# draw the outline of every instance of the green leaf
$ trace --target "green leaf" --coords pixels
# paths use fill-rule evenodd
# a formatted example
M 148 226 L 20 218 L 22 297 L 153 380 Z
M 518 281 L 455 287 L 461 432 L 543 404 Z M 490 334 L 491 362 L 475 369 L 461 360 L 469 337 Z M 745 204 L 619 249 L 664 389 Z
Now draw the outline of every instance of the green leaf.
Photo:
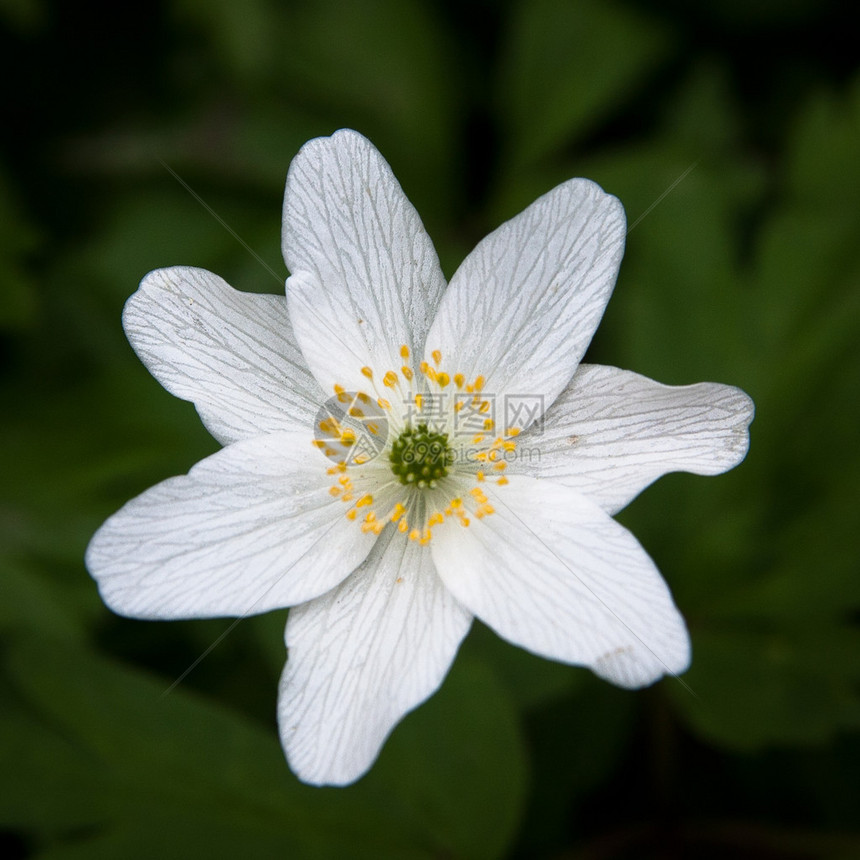
M 49 858 L 126 856 L 205 857 L 243 846 L 242 856 L 266 857 L 276 850 L 304 857 L 439 857 L 487 858 L 501 856 L 512 835 L 521 806 L 524 773 L 521 747 L 512 710 L 491 674 L 478 663 L 462 663 L 427 709 L 410 716 L 390 741 L 374 771 L 360 783 L 345 789 L 316 789 L 301 785 L 289 772 L 273 730 L 263 730 L 179 688 L 164 697 L 165 684 L 78 649 L 22 637 L 6 648 L 6 669 L 12 685 L 3 718 L 0 818 L 6 825 L 35 831 L 52 847 Z
M 571 3 L 564 0 L 520 0 L 508 23 L 508 33 L 501 63 L 497 108 L 507 139 L 507 163 L 511 173 L 554 152 L 592 130 L 597 123 L 608 118 L 636 97 L 640 85 L 666 55 L 668 41 L 661 25 L 620 3 L 587 0 Z
M 693 629 L 694 653 L 692 667 L 683 678 L 696 695 L 691 697 L 684 689 L 671 689 L 675 702 L 694 730 L 709 741 L 737 750 L 749 751 L 775 745 L 814 744 L 829 740 L 841 729 L 856 729 L 860 723 L 860 697 L 857 692 L 860 679 L 860 632 L 833 623 L 830 627 L 803 629 L 796 625 L 786 630 L 733 630 L 727 627 L 717 630 Z

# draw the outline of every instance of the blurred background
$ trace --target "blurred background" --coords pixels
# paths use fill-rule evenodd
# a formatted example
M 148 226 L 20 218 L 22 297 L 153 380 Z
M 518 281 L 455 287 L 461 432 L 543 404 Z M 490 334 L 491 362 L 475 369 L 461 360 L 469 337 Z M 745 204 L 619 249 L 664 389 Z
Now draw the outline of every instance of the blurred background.
M 837 0 L 725 0 L 697 5 L 674 0 L 296 0 L 169 0 L 107 4 L 0 1 L 2 103 L 0 290 L 0 825 L 5 856 L 63 860 L 124 857 L 467 858 L 860 858 L 860 571 L 857 532 L 860 406 L 860 80 L 856 31 L 839 17 Z M 121 305 L 151 268 L 180 264 L 208 267 L 242 290 L 279 292 L 286 273 L 279 252 L 280 208 L 286 168 L 303 141 L 345 125 L 359 129 L 379 146 L 425 221 L 449 277 L 477 239 L 562 179 L 586 175 L 623 200 L 632 228 L 616 292 L 588 358 L 678 384 L 709 380 L 741 385 L 758 404 L 750 454 L 742 466 L 718 479 L 675 474 L 660 480 L 619 516 L 655 558 L 690 626 L 695 658 L 684 682 L 665 680 L 645 692 L 622 692 L 580 670 L 533 658 L 475 625 L 441 691 L 398 726 L 371 774 L 351 788 L 317 790 L 300 785 L 285 766 L 273 722 L 285 611 L 242 621 L 167 697 L 161 694 L 231 625 L 229 620 L 165 623 L 124 620 L 105 610 L 81 561 L 88 539 L 104 518 L 132 496 L 217 450 L 191 406 L 166 394 L 135 358 L 120 328 Z M 186 188 L 184 182 L 278 275 L 275 279 Z

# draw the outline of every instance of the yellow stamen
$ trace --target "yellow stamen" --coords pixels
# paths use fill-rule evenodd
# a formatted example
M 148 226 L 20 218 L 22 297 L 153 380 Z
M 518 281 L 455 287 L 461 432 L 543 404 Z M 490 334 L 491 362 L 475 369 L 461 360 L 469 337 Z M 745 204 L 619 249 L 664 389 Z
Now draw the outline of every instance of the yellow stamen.
M 413 380 L 414 373 L 412 369 L 406 365 L 401 368 L 401 372 L 405 378 L 409 381 Z
M 397 376 L 396 372 L 390 370 L 386 372 L 383 378 L 383 384 L 388 387 L 394 387 L 397 383 Z
M 434 361 L 437 366 L 441 363 L 442 355 L 440 350 L 434 350 L 431 354 Z
M 455 384 L 458 389 L 462 389 L 465 382 L 465 376 L 461 373 L 457 373 L 454 377 Z
M 373 375 L 372 369 L 368 366 L 363 366 L 360 372 L 368 378 L 368 379 L 372 379 Z
M 439 372 L 441 373 L 437 373 L 436 380 L 437 384 L 442 388 L 446 387 L 450 383 L 450 378 L 448 374 L 443 372 Z
M 400 355 L 404 361 L 408 359 L 410 354 L 409 346 L 403 344 L 400 348 Z

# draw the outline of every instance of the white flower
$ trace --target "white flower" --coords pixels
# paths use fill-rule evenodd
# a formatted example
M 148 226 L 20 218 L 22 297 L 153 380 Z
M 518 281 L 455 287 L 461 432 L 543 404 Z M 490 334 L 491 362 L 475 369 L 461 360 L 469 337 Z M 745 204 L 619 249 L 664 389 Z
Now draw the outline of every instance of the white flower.
M 279 732 L 292 769 L 307 783 L 347 784 L 367 772 L 396 722 L 438 689 L 475 615 L 505 639 L 548 658 L 585 666 L 619 686 L 636 688 L 688 668 L 689 640 L 685 625 L 652 561 L 632 535 L 610 517 L 666 471 L 718 474 L 736 465 L 746 454 L 753 404 L 743 391 L 714 383 L 671 388 L 617 368 L 579 365 L 614 286 L 626 232 L 620 202 L 583 178 L 564 182 L 481 241 L 446 286 L 433 245 L 387 164 L 366 138 L 347 130 L 306 143 L 289 168 L 284 205 L 282 250 L 290 273 L 285 297 L 240 293 L 206 270 L 179 267 L 151 272 L 125 306 L 124 327 L 137 354 L 168 391 L 193 403 L 223 450 L 132 500 L 102 526 L 87 549 L 87 564 L 108 606 L 125 616 L 158 619 L 243 615 L 289 606 L 286 665 L 279 692 Z M 384 414 L 372 427 L 385 442 L 378 455 L 349 456 L 359 441 L 348 421 L 318 420 L 320 405 L 336 397 Z

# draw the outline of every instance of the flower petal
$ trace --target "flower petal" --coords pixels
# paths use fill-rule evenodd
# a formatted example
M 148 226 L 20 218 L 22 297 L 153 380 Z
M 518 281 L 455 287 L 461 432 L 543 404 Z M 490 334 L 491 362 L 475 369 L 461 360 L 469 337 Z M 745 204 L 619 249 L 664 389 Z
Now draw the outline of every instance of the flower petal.
M 440 367 L 452 378 L 460 372 L 469 380 L 484 376 L 484 391 L 497 397 L 520 394 L 545 410 L 567 384 L 593 336 L 614 285 L 624 246 L 625 218 L 620 202 L 586 179 L 573 179 L 555 188 L 485 238 L 465 260 L 452 279 L 427 338 L 427 361 L 436 349 L 443 355 Z M 539 415 L 505 415 L 506 426 L 524 426 Z
M 314 375 L 328 393 L 336 382 L 351 390 L 364 390 L 368 383 L 360 368 L 370 366 L 380 378 L 389 369 L 398 370 L 403 363 L 399 350 L 404 344 L 420 354 L 426 332 L 445 286 L 437 255 L 415 209 L 407 199 L 387 163 L 369 141 L 354 131 L 344 129 L 327 138 L 314 139 L 303 146 L 291 165 L 286 184 L 282 243 L 284 258 L 292 276 L 286 281 L 290 313 L 298 342 Z
M 512 475 L 505 487 L 482 483 L 496 513 L 473 520 L 467 529 L 449 523 L 437 528 L 430 545 L 440 577 L 458 600 L 505 639 L 551 659 L 588 666 L 599 675 L 623 687 L 642 687 L 664 675 L 684 672 L 690 660 L 687 630 L 657 569 L 634 537 L 593 503 L 569 489 L 552 482 Z
M 188 475 L 168 479 L 129 502 L 98 530 L 87 549 L 86 562 L 106 604 L 120 614 L 142 618 L 181 618 L 252 614 L 304 602 L 333 588 L 363 561 L 376 539 L 345 519 L 345 505 L 329 495 L 325 459 L 304 434 L 280 433 L 232 444 L 194 466 Z
M 754 413 L 753 401 L 740 389 L 712 382 L 683 386 L 667 386 L 630 371 L 595 365 L 581 365 L 565 390 L 546 413 L 543 426 L 534 425 L 518 441 L 518 459 L 509 463 L 509 472 L 550 478 L 566 485 L 589 497 L 612 514 L 626 506 L 638 493 L 663 474 L 674 471 L 685 471 L 703 475 L 715 475 L 733 468 L 745 458 L 749 443 L 748 428 Z
M 222 444 L 281 430 L 312 427 L 315 414 L 325 397 L 306 367 L 291 331 L 285 297 L 238 292 L 217 276 L 205 270 L 186 267 L 176 267 L 150 272 L 127 302 L 123 314 L 124 329 L 139 358 L 170 393 L 194 403 L 205 425 Z
M 280 734 L 291 767 L 302 780 L 315 784 L 347 784 L 361 777 L 371 766 L 395 723 L 433 693 L 441 683 L 471 622 L 471 617 L 444 588 L 435 571 L 429 552 L 388 528 L 366 561 L 351 577 L 330 593 L 290 611 L 286 631 L 288 659 L 281 681 L 279 703 Z

